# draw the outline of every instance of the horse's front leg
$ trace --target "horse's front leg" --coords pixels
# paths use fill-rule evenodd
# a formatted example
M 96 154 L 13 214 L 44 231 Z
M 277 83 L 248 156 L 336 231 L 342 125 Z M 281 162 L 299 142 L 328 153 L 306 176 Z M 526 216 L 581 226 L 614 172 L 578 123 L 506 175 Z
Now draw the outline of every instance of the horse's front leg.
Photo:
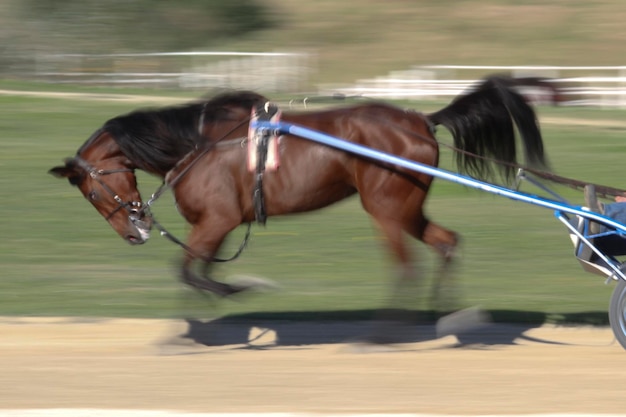
M 188 249 L 183 261 L 181 272 L 181 280 L 191 287 L 201 291 L 207 291 L 218 296 L 225 297 L 246 290 L 249 286 L 225 283 L 216 281 L 209 276 L 210 268 L 212 264 L 212 260 L 230 230 L 217 233 L 215 228 L 210 228 L 194 226 L 190 235 L 188 243 Z M 197 273 L 195 266 L 199 266 Z
M 247 287 L 224 283 L 212 279 L 208 274 L 210 263 L 203 265 L 204 274 L 197 274 L 194 270 L 193 265 L 195 259 L 188 260 L 186 256 L 181 269 L 181 280 L 187 285 L 197 290 L 206 291 L 219 296 L 224 297 L 232 295 L 247 289 Z

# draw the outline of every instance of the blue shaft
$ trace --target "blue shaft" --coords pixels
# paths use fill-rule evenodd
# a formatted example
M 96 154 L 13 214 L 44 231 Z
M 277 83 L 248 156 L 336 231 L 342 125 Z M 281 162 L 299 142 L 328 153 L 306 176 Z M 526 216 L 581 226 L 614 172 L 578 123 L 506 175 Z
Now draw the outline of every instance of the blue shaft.
M 414 171 L 419 172 L 456 183 L 485 191 L 515 200 L 559 211 L 581 216 L 614 228 L 618 231 L 626 234 L 626 226 L 600 214 L 591 211 L 581 206 L 574 206 L 528 194 L 518 192 L 503 187 L 480 181 L 470 177 L 437 168 L 354 143 L 317 131 L 300 126 L 282 122 L 275 123 L 271 122 L 255 121 L 251 123 L 253 128 L 277 131 L 281 134 L 289 134 L 367 158 L 391 164 Z

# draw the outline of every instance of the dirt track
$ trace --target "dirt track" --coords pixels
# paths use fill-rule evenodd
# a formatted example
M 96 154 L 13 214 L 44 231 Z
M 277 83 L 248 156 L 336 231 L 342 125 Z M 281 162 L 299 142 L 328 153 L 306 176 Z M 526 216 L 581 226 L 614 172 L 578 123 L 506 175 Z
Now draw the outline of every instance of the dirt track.
M 361 349 L 359 345 L 342 343 L 353 335 L 366 332 L 368 328 L 347 324 L 264 323 L 268 331 L 245 324 L 188 323 L 154 320 L 116 320 L 80 321 L 69 319 L 6 319 L 0 319 L 0 409 L 61 408 L 154 409 L 199 412 L 304 412 L 419 413 L 489 415 L 540 413 L 625 413 L 626 402 L 623 390 L 626 353 L 614 340 L 609 328 L 569 328 L 486 325 L 460 339 L 468 344 L 460 345 L 456 336 L 436 337 L 434 326 L 413 327 L 402 330 L 414 340 L 391 348 Z M 187 335 L 187 344 L 172 345 L 163 341 L 177 335 Z M 191 339 L 216 345 L 193 344 Z

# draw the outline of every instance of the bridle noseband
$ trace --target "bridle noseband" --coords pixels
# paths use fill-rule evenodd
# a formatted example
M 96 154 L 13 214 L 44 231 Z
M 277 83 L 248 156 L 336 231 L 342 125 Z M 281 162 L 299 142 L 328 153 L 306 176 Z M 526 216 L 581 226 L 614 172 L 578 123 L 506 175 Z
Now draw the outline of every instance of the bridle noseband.
M 144 204 L 140 201 L 125 201 L 106 184 L 102 180 L 100 177 L 103 176 L 117 173 L 132 172 L 134 173 L 134 169 L 128 168 L 122 168 L 106 170 L 96 168 L 80 157 L 77 156 L 68 160 L 73 162 L 86 171 L 92 179 L 94 179 L 119 205 L 110 213 L 105 218 L 107 221 L 121 209 L 126 209 L 130 216 L 136 215 Z

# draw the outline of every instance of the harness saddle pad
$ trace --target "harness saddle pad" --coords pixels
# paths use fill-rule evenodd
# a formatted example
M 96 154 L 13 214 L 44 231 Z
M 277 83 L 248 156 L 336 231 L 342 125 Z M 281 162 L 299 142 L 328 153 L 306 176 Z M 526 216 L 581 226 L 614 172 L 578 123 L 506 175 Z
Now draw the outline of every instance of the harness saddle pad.
M 255 130 L 250 127 L 248 133 L 248 153 L 247 164 L 249 172 L 256 172 L 259 161 L 257 160 L 259 153 L 257 148 L 261 145 L 260 134 Z M 274 171 L 278 169 L 279 165 L 279 145 L 280 137 L 276 135 L 272 135 L 267 142 L 267 146 L 266 159 L 264 165 L 265 171 Z M 279 121 L 281 116 L 280 110 L 277 110 L 275 114 L 269 119 L 270 122 L 275 123 Z M 252 109 L 251 121 L 259 120 L 263 115 L 260 116 L 256 109 Z

